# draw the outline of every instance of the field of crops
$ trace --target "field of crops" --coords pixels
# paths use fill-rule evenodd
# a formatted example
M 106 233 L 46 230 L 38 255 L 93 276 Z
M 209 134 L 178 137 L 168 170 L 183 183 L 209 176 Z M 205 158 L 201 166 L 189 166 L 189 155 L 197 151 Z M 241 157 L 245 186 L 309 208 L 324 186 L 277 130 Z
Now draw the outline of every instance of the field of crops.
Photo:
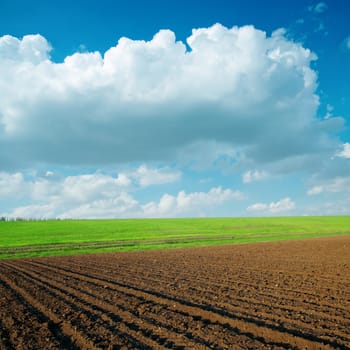
M 65 221 L 53 220 L 49 221 L 7 222 L 0 222 L 0 258 L 27 257 L 120 251 L 128 251 L 199 246 L 260 242 L 306 238 L 345 234 L 350 234 L 350 216 L 345 217 L 295 217 L 273 218 L 212 218 L 190 219 L 151 219 L 129 220 L 69 220 Z
M 243 245 L 136 252 L 4 260 L 0 260 L 0 349 L 219 349 L 350 349 L 350 235 L 335 237 Z

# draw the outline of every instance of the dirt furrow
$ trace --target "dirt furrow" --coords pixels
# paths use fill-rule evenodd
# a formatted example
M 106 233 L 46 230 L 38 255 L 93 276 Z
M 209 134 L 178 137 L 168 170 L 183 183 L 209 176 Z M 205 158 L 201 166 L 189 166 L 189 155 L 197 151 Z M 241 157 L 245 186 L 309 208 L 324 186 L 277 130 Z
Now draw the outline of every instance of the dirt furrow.
M 212 348 L 215 345 L 208 335 L 207 328 L 209 324 L 208 320 L 202 320 L 187 313 L 180 313 L 173 305 L 165 304 L 160 307 L 159 304 L 144 298 L 143 296 L 122 292 L 114 287 L 113 292 L 119 293 L 113 302 L 113 305 L 120 307 L 123 311 L 127 310 L 121 306 L 124 305 L 132 305 L 134 309 L 127 311 L 134 313 L 135 317 L 138 317 L 153 324 L 157 327 L 165 328 L 170 332 L 174 332 L 188 339 L 193 342 L 192 346 L 187 344 L 186 348 L 193 348 L 200 349 L 202 345 Z M 231 345 L 233 340 L 236 343 L 240 342 L 243 344 L 250 340 L 251 336 L 247 337 L 246 335 L 235 332 L 231 329 L 230 338 L 231 336 Z M 108 295 L 111 295 L 110 289 L 106 283 L 99 283 L 95 285 L 100 288 L 94 292 L 101 293 L 101 289 L 105 294 L 101 295 L 104 301 L 108 300 Z M 191 332 L 187 329 L 183 329 L 179 331 L 178 323 L 197 323 L 195 328 Z M 166 319 L 165 317 L 161 323 L 158 313 L 162 308 L 166 314 Z M 77 285 L 82 286 L 83 281 L 78 274 L 78 278 L 74 276 L 70 278 L 77 278 Z M 51 274 L 57 275 L 57 269 L 51 268 Z M 92 288 L 91 281 L 89 286 L 81 287 L 85 290 Z M 155 312 L 151 318 L 152 312 L 149 311 L 155 308 L 158 310 Z M 222 332 L 227 332 L 227 326 L 224 328 L 220 327 Z M 140 310 L 142 309 L 147 312 L 141 316 Z M 263 344 L 260 344 L 259 348 L 263 348 Z M 121 305 L 117 305 L 118 301 L 122 303 Z M 173 320 L 169 315 L 173 314 Z M 65 271 L 62 276 L 66 273 Z M 145 305 L 147 306 L 145 310 Z
M 6 350 L 5 349 L 9 350 L 13 350 L 14 348 L 14 347 L 11 341 L 9 329 L 6 329 L 5 325 L 4 316 L 0 314 L 1 319 L 0 322 L 0 349 Z
M 175 308 L 200 319 L 207 323 L 218 323 L 224 326 L 228 324 L 233 330 L 238 330 L 240 334 L 256 334 L 255 339 L 266 344 L 282 344 L 286 345 L 289 343 L 296 347 L 300 346 L 312 346 L 315 342 L 324 347 L 329 346 L 339 347 L 341 345 L 336 342 L 321 339 L 312 334 L 305 334 L 303 330 L 293 330 L 286 328 L 282 325 L 267 324 L 266 322 L 257 320 L 254 318 L 241 318 L 222 310 L 217 309 L 209 305 L 205 306 L 193 303 L 192 301 L 182 299 L 162 294 L 162 293 L 144 289 L 114 281 L 113 283 L 108 279 L 101 278 L 97 276 L 92 276 L 82 272 L 75 272 L 61 266 L 57 269 L 63 270 L 67 274 L 73 277 L 77 276 L 82 280 L 108 287 L 113 290 L 118 290 L 127 293 L 133 294 L 144 297 L 147 300 L 151 300 L 161 305 L 173 304 Z
M 273 294 L 262 291 L 258 292 L 245 290 L 229 288 L 225 288 L 225 292 L 216 285 L 202 285 L 196 280 L 195 287 L 189 287 L 183 284 L 179 286 L 174 282 L 170 284 L 164 283 L 166 279 L 162 280 L 153 280 L 147 285 L 152 285 L 152 289 L 164 291 L 165 286 L 167 294 L 173 294 L 179 296 L 182 294 L 189 295 L 191 300 L 198 298 L 198 296 L 213 304 L 217 304 L 218 295 L 220 295 L 220 302 L 224 302 L 233 307 L 243 308 L 245 310 L 254 309 L 256 313 L 268 310 L 272 316 L 283 314 L 288 315 L 289 318 L 293 318 L 296 314 L 302 317 L 307 322 L 312 323 L 308 318 L 327 321 L 328 319 L 334 321 L 342 321 L 345 319 L 350 319 L 350 308 L 341 308 L 324 302 L 324 298 L 319 298 L 319 303 L 309 302 L 303 299 L 299 300 L 298 295 L 293 298 L 285 297 L 283 293 L 277 292 Z M 137 278 L 127 279 L 128 284 L 139 285 Z M 118 273 L 118 280 L 125 282 L 125 278 Z M 344 326 L 350 328 L 350 324 Z M 332 310 L 332 315 L 328 312 Z M 101 277 L 105 275 L 99 274 Z M 339 315 L 334 315 L 335 312 Z
M 133 305 L 134 310 L 130 310 L 136 317 L 140 317 L 158 327 L 165 328 L 170 332 L 174 332 L 183 335 L 187 338 L 195 342 L 194 347 L 199 350 L 201 344 L 209 348 L 222 348 L 229 347 L 233 343 L 249 344 L 251 342 L 253 346 L 260 342 L 249 334 L 249 336 L 240 333 L 238 329 L 234 329 L 227 325 L 223 326 L 215 323 L 211 323 L 206 319 L 202 319 L 176 309 L 173 305 L 160 305 L 133 294 L 120 293 L 121 292 L 115 289 L 112 291 L 119 293 L 116 299 L 123 300 L 121 305 L 116 305 L 116 301 L 111 301 L 113 305 L 125 310 L 122 305 Z M 106 293 L 102 297 L 105 302 L 111 294 L 107 285 L 96 284 L 99 288 L 95 293 L 101 293 L 101 290 Z M 210 335 L 213 331 L 222 336 L 225 332 L 226 344 L 224 340 L 220 342 L 220 336 L 213 344 Z M 82 279 L 77 278 L 77 284 L 86 290 L 91 290 L 91 284 L 84 287 Z M 179 324 L 187 325 L 191 324 L 191 330 L 185 327 L 179 328 Z M 259 348 L 264 349 L 264 344 L 260 343 Z M 161 317 L 162 310 L 165 317 Z M 57 269 L 54 274 L 57 275 Z M 217 345 L 218 341 L 221 345 Z
M 247 282 L 243 282 L 241 276 L 237 276 L 235 283 L 231 282 L 223 283 L 225 294 L 220 288 L 221 281 L 213 282 L 202 280 L 196 276 L 194 288 L 190 275 L 188 276 L 182 276 L 180 281 L 179 276 L 173 278 L 171 284 L 167 283 L 167 288 L 176 288 L 180 290 L 184 288 L 177 288 L 179 283 L 183 282 L 181 287 L 185 284 L 191 286 L 192 293 L 207 293 L 209 300 L 214 300 L 218 294 L 225 295 L 229 298 L 232 294 L 236 300 L 236 295 L 243 296 L 247 303 L 251 303 L 255 300 L 265 300 L 259 304 L 264 305 L 268 302 L 269 305 L 274 306 L 278 305 L 282 297 L 283 305 L 292 309 L 296 307 L 298 312 L 298 307 L 305 310 L 312 310 L 313 317 L 326 317 L 331 309 L 332 313 L 336 310 L 340 317 L 346 318 L 349 313 L 350 307 L 350 299 L 347 305 L 343 303 L 343 307 L 337 306 L 330 302 L 335 299 L 329 288 L 325 288 L 325 292 L 321 294 L 315 294 L 315 285 L 319 286 L 316 280 L 312 282 L 313 293 L 308 293 L 304 290 L 305 286 L 300 286 L 299 290 L 282 288 L 278 287 L 265 287 L 258 283 L 255 284 Z M 119 270 L 105 269 L 104 274 L 109 272 L 109 276 L 118 275 L 118 280 L 127 279 L 130 284 L 134 283 L 138 285 L 142 284 L 154 286 L 155 289 L 164 287 L 164 281 L 169 281 L 169 276 L 163 275 L 157 279 L 149 274 L 141 275 L 132 269 L 125 270 L 123 269 Z M 102 268 L 89 266 L 91 272 L 96 271 L 99 275 Z M 333 283 L 333 288 L 338 294 L 342 287 Z M 251 280 L 262 274 L 256 271 L 256 275 L 250 277 Z M 348 293 L 346 288 L 343 293 L 343 296 Z M 226 300 L 232 304 L 235 300 Z M 251 301 L 246 297 L 251 296 Z M 290 275 L 290 280 L 294 277 Z M 169 268 L 169 273 L 171 272 L 171 268 Z M 213 299 L 210 295 L 214 295 Z M 316 314 L 321 312 L 321 315 Z
M 57 286 L 51 286 L 47 279 L 34 278 L 32 273 L 28 273 L 22 268 L 16 267 L 15 270 L 17 274 L 21 276 L 21 281 L 28 291 L 33 286 L 36 294 L 40 293 L 45 297 L 39 298 L 44 303 L 50 296 L 49 300 L 55 300 L 54 304 L 47 304 L 47 307 L 51 309 L 54 308 L 56 312 L 60 317 L 65 319 L 65 323 L 70 323 L 72 328 L 76 331 L 78 329 L 93 343 L 100 340 L 97 334 L 102 334 L 108 341 L 104 344 L 97 344 L 103 348 L 115 342 L 121 345 L 125 345 L 129 347 L 136 347 L 142 344 L 128 332 L 123 332 L 110 325 L 121 320 L 115 316 L 113 321 L 105 314 L 105 310 L 100 311 L 98 306 L 93 305 L 87 302 L 81 302 L 75 295 L 71 295 L 69 290 L 63 290 Z M 151 348 L 144 345 L 144 349 Z M 106 327 L 101 326 L 106 324 L 107 323 Z
M 240 349 L 350 349 L 350 254 L 350 236 L 315 240 L 271 243 L 239 246 L 228 246 L 161 251 L 12 260 L 0 261 L 0 349 L 13 350 L 94 348 L 113 349 Z
M 135 289 L 123 288 L 115 288 L 117 287 L 103 280 L 92 278 L 87 278 L 78 273 L 68 271 L 60 266 L 59 270 L 63 270 L 62 275 L 69 274 L 72 278 L 76 277 L 80 281 L 84 281 L 91 282 L 104 289 L 110 289 L 121 294 L 121 298 L 127 303 L 126 297 L 133 296 L 143 303 L 150 303 L 157 305 L 161 305 L 166 309 L 170 309 L 171 311 L 191 319 L 189 322 L 194 322 L 198 324 L 192 332 L 186 331 L 185 336 L 193 340 L 197 339 L 197 343 L 206 344 L 205 338 L 208 338 L 206 327 L 215 325 L 220 326 L 222 332 L 229 332 L 234 335 L 234 342 L 236 343 L 240 342 L 245 343 L 250 340 L 253 343 L 259 344 L 259 348 L 264 348 L 263 338 L 256 338 L 249 332 L 243 332 L 235 327 L 231 327 L 225 323 L 221 324 L 217 322 L 212 323 L 209 318 L 203 318 L 197 315 L 193 316 L 187 311 L 178 310 L 178 303 L 174 303 L 174 300 L 170 299 L 165 299 L 159 304 L 159 298 L 147 293 L 135 293 Z M 52 272 L 57 273 L 57 269 L 52 267 L 51 266 Z M 162 325 L 165 327 L 169 327 L 164 324 Z M 209 346 L 212 347 L 213 343 Z M 275 344 L 276 346 L 280 344 Z
M 2 339 L 5 344 L 1 349 L 37 349 L 39 343 L 47 343 L 46 349 L 59 349 L 62 339 L 67 348 L 75 349 L 74 346 L 69 347 L 69 343 L 54 326 L 47 317 L 40 312 L 30 304 L 25 301 L 22 296 L 5 283 L 2 277 L 4 272 L 7 276 L 10 272 L 1 265 L 0 282 L 1 285 L 0 290 L 0 314 Z M 56 339 L 58 335 L 60 339 Z
M 308 299 L 312 298 L 319 299 L 321 290 L 323 291 L 322 296 L 327 297 L 333 293 L 338 294 L 340 289 L 344 295 L 350 295 L 350 288 L 347 288 L 347 280 L 345 275 L 340 276 L 342 278 L 335 286 L 331 278 L 327 281 L 324 275 L 309 273 L 302 274 L 298 271 L 277 269 L 273 272 L 266 270 L 259 270 L 245 265 L 243 269 L 234 269 L 234 271 L 223 271 L 214 264 L 212 264 L 210 270 L 205 271 L 199 270 L 197 264 L 182 262 L 183 268 L 179 266 L 166 265 L 162 267 L 154 266 L 160 278 L 177 279 L 180 271 L 183 280 L 193 281 L 194 275 L 197 283 L 202 283 L 208 286 L 208 289 L 216 285 L 221 281 L 227 286 L 239 284 L 242 289 L 246 289 L 248 285 L 257 292 L 263 287 L 271 292 L 286 295 L 291 292 L 291 300 L 297 295 L 305 294 Z M 153 269 L 151 265 L 150 272 L 144 271 L 142 264 L 130 267 L 121 264 L 118 271 L 124 275 L 129 276 L 136 275 L 148 282 L 154 277 Z M 113 273 L 116 269 L 116 267 L 104 261 L 104 269 Z M 100 265 L 92 263 L 88 267 L 100 269 Z M 231 276 L 225 280 L 217 279 L 224 275 Z M 299 288 L 292 288 L 291 284 L 296 284 Z M 139 276 L 139 270 L 143 272 Z M 317 284 L 318 290 L 314 289 Z M 154 283 L 158 282 L 155 278 Z
M 317 339 L 321 342 L 330 344 L 334 344 L 333 340 L 335 335 L 340 341 L 347 342 L 347 329 L 349 329 L 349 322 L 344 318 L 330 316 L 324 312 L 317 311 L 317 309 L 306 311 L 300 308 L 291 307 L 285 304 L 282 308 L 273 303 L 267 304 L 255 299 L 251 299 L 243 300 L 239 298 L 230 302 L 218 302 L 209 298 L 207 294 L 202 290 L 197 290 L 191 291 L 178 289 L 174 291 L 168 289 L 167 296 L 175 296 L 179 299 L 187 297 L 187 298 L 201 307 L 205 307 L 209 302 L 216 311 L 232 317 L 237 318 L 258 324 L 263 324 L 272 329 L 280 329 L 282 325 L 291 335 L 299 334 L 302 328 L 304 336 L 310 339 Z M 336 332 L 327 326 L 335 322 L 339 324 Z M 111 276 L 107 277 L 100 273 L 99 278 L 104 278 L 111 282 Z M 165 292 L 157 286 L 158 292 Z M 317 323 L 317 327 L 309 325 Z M 289 316 L 283 318 L 281 315 Z
M 105 336 L 109 331 L 118 333 L 118 327 L 122 332 L 121 334 L 124 338 L 124 344 L 126 339 L 133 339 L 133 343 L 128 345 L 136 348 L 167 349 L 167 348 L 176 349 L 195 347 L 197 349 L 201 349 L 202 340 L 196 342 L 180 334 L 176 334 L 170 335 L 167 328 L 166 332 L 162 331 L 160 323 L 156 325 L 134 315 L 125 308 L 120 308 L 115 304 L 108 304 L 103 296 L 98 296 L 81 288 L 71 288 L 61 282 L 56 282 L 50 277 L 42 275 L 31 270 L 24 269 L 17 266 L 15 268 L 25 278 L 29 278 L 29 281 L 44 288 L 58 300 L 63 300 L 69 303 L 69 307 L 79 310 L 85 310 L 85 315 L 89 316 L 96 315 L 101 318 L 100 320 L 95 318 L 94 322 L 99 324 L 102 319 L 106 329 L 104 332 Z
M 84 336 L 74 331 L 69 324 L 64 323 L 52 312 L 44 307 L 39 300 L 36 299 L 24 289 L 20 287 L 9 278 L 1 273 L 0 278 L 16 296 L 19 303 L 27 306 L 30 310 L 30 312 L 40 318 L 47 327 L 54 335 L 57 340 L 65 349 L 96 349 L 91 343 L 87 342 Z
M 350 329 L 350 309 L 340 311 L 338 308 L 329 306 L 325 308 L 323 303 L 309 305 L 304 303 L 299 303 L 297 299 L 291 300 L 288 298 L 282 300 L 281 296 L 275 297 L 268 294 L 259 294 L 248 297 L 240 297 L 241 292 L 232 290 L 230 294 L 215 293 L 215 291 L 209 291 L 205 289 L 196 287 L 191 289 L 179 288 L 167 290 L 167 294 L 175 295 L 181 298 L 187 297 L 189 299 L 198 303 L 208 303 L 219 308 L 250 317 L 253 313 L 254 317 L 268 319 L 274 322 L 278 320 L 285 323 L 298 319 L 303 320 L 305 331 L 309 328 L 308 324 L 313 324 L 317 323 L 320 329 L 322 334 L 330 323 L 336 322 L 343 326 L 345 330 Z M 157 291 L 165 291 L 157 286 Z M 296 326 L 300 328 L 300 321 Z M 314 326 L 309 330 L 315 330 Z M 339 316 L 335 315 L 338 311 Z M 220 295 L 220 300 L 217 296 Z M 284 317 L 279 316 L 284 314 Z

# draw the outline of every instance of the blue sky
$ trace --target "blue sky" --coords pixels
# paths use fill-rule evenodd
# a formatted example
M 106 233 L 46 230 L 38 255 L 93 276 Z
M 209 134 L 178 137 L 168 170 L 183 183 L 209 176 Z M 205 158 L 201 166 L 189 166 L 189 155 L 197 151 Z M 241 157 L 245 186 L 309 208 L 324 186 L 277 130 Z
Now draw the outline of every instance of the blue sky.
M 346 1 L 216 1 L 34 1 L 3 0 L 0 4 L 0 215 L 11 217 L 45 218 L 164 217 L 310 215 L 350 215 L 350 27 L 348 20 L 350 4 Z

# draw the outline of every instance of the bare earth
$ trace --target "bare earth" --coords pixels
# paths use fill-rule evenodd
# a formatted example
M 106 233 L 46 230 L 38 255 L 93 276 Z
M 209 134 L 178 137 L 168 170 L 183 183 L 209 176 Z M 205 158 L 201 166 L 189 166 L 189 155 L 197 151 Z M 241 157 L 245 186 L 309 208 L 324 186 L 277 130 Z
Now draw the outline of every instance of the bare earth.
M 298 241 L 176 250 L 63 257 L 9 260 L 0 261 L 0 349 L 350 349 L 350 236 Z

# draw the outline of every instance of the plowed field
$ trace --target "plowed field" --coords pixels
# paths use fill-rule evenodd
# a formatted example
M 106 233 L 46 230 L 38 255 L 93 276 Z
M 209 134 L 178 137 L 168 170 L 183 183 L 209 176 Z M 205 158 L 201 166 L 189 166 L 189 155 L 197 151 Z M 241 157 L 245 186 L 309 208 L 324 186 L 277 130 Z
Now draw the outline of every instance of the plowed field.
M 350 349 L 350 235 L 342 237 L 297 241 L 175 250 L 28 259 L 0 260 L 0 349 L 260 349 Z

